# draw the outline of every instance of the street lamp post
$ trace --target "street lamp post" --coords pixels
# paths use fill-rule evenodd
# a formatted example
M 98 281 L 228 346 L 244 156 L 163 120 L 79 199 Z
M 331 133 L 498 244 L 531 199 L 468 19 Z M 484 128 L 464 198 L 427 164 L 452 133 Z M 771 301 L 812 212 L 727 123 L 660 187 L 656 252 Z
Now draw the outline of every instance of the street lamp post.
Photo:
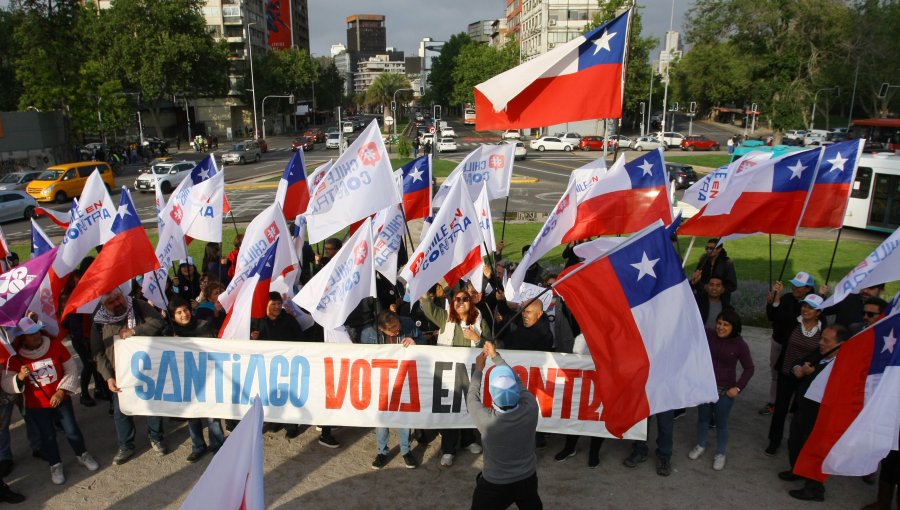
M 266 99 L 271 98 L 288 98 L 292 104 L 293 102 L 293 94 L 289 95 L 273 95 L 265 96 L 262 102 L 262 139 L 265 139 L 266 135 L 266 126 L 265 103 Z
M 835 91 L 839 96 L 840 92 L 840 87 L 836 87 L 824 88 L 817 90 L 814 96 L 814 100 L 811 115 L 810 126 L 810 130 L 814 130 L 815 112 L 816 112 L 817 98 L 819 93 L 825 91 Z
M 392 111 L 393 119 L 393 129 L 394 135 L 397 135 L 397 120 L 396 96 L 397 92 L 404 91 L 408 91 L 415 92 L 415 90 L 411 88 L 400 88 L 395 90 L 392 96 L 392 106 L 394 107 Z
M 640 133 L 643 137 L 644 132 L 645 120 L 645 109 L 646 105 L 643 101 L 641 102 L 640 103 L 641 119 L 640 128 Z
M 252 38 L 250 30 L 250 26 L 256 24 L 256 22 L 247 23 L 247 39 L 249 50 L 252 98 L 253 104 L 253 115 L 254 119 L 253 128 L 253 139 L 258 141 L 258 135 L 257 112 L 255 94 L 255 82 L 253 69 L 252 44 Z

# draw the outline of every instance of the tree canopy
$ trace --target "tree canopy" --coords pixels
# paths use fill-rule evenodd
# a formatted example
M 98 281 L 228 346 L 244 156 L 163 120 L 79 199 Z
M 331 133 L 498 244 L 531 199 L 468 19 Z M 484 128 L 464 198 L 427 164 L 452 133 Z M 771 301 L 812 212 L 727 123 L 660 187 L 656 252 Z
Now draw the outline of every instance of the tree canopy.
M 502 47 L 498 49 L 487 45 L 474 43 L 463 46 L 455 61 L 455 66 L 452 71 L 453 86 L 449 104 L 455 105 L 474 104 L 474 87 L 478 84 L 517 65 L 518 61 L 518 43 L 515 39 L 511 39 Z

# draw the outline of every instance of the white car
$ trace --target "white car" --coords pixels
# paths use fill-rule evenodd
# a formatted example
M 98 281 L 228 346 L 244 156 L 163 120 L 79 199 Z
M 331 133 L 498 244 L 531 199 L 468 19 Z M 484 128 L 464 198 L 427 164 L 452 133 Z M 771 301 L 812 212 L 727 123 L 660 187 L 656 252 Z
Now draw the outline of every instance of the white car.
M 512 129 L 504 131 L 501 137 L 503 139 L 512 139 L 516 140 L 520 139 L 520 135 L 519 131 L 514 129 Z
M 669 147 L 680 147 L 682 143 L 686 136 L 677 132 L 664 132 L 657 134 L 656 138 L 661 142 L 665 144 Z
M 38 205 L 35 199 L 24 191 L 16 190 L 11 191 L 4 191 L 0 192 L 0 221 L 5 221 L 17 219 L 29 219 L 33 217 L 35 209 Z
M 564 141 L 557 137 L 548 137 L 539 138 L 530 142 L 530 147 L 541 152 L 548 150 L 565 151 L 567 152 L 572 151 L 575 145 L 572 141 Z
M 502 141 L 497 143 L 498 145 L 509 144 L 515 144 L 514 157 L 515 160 L 525 160 L 527 156 L 527 150 L 523 141 L 517 141 L 509 140 L 507 141 Z
M 442 137 L 451 137 L 455 138 L 457 136 L 454 129 L 451 127 L 447 126 L 442 128 L 440 133 Z
M 566 133 L 558 133 L 554 136 L 565 142 L 571 143 L 574 147 L 578 147 L 583 135 L 573 132 L 568 132 Z
M 634 147 L 634 140 L 626 136 L 620 135 L 613 135 L 608 138 L 613 147 L 618 146 L 619 149 L 629 149 Z
M 783 138 L 800 142 L 805 138 L 806 132 L 805 130 L 789 130 L 784 133 Z
M 161 191 L 166 194 L 171 193 L 190 172 L 197 164 L 190 161 L 167 161 L 152 165 L 148 171 L 139 175 L 134 184 L 133 190 L 142 192 L 143 193 L 155 191 L 155 181 L 159 179 Z
M 665 151 L 667 147 L 655 137 L 647 136 L 637 138 L 634 142 L 633 149 L 639 151 L 648 151 L 658 149 L 660 148 Z
M 423 133 L 420 138 L 420 145 L 423 146 L 427 143 L 425 142 L 430 142 L 434 143 L 434 133 Z
M 347 133 L 351 134 L 354 132 L 355 126 L 353 121 L 346 121 L 342 123 L 342 129 L 343 133 Z
M 335 132 L 327 134 L 325 143 L 326 149 L 338 149 L 340 144 L 340 140 L 341 136 L 340 133 Z
M 441 153 L 446 152 L 456 151 L 458 148 L 456 143 L 453 138 L 441 138 L 437 144 L 437 152 Z

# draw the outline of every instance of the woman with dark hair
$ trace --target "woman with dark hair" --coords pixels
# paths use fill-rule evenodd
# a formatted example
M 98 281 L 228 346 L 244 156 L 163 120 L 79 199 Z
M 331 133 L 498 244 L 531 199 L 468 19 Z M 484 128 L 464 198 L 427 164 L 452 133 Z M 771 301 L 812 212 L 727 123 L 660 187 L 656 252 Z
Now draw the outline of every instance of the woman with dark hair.
M 176 276 L 173 282 L 173 291 L 181 298 L 188 301 L 194 301 L 201 291 L 200 281 L 200 277 L 197 271 L 192 258 L 188 257 L 186 260 L 182 260 L 179 266 L 179 272 Z
M 727 447 L 729 415 L 735 399 L 745 388 L 754 372 L 754 367 L 749 348 L 741 336 L 741 318 L 732 308 L 727 308 L 717 315 L 715 331 L 707 329 L 707 335 L 719 396 L 718 402 L 701 404 L 698 408 L 697 443 L 687 456 L 692 460 L 698 459 L 705 452 L 711 414 L 716 411 L 716 451 L 713 464 L 713 470 L 723 470 L 726 462 L 725 452 Z M 743 371 L 738 379 L 736 370 L 739 362 Z

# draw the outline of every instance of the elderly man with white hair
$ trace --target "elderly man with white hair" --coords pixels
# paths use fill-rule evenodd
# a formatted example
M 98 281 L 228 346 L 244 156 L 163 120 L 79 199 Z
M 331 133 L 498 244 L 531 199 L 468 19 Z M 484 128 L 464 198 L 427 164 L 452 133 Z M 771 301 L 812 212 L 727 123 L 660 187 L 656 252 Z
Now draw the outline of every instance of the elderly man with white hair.
M 91 335 L 91 350 L 99 372 L 107 384 L 112 396 L 114 416 L 118 445 L 118 450 L 113 460 L 114 464 L 119 465 L 128 461 L 134 454 L 135 427 L 133 418 L 122 413 L 118 401 L 119 389 L 116 382 L 114 344 L 116 337 L 127 338 L 137 335 L 142 336 L 159 336 L 168 334 L 166 321 L 158 311 L 146 302 L 126 296 L 117 288 L 101 297 L 100 306 L 95 315 Z M 161 456 L 167 453 L 164 438 L 161 417 L 147 417 L 149 437 L 152 448 Z

